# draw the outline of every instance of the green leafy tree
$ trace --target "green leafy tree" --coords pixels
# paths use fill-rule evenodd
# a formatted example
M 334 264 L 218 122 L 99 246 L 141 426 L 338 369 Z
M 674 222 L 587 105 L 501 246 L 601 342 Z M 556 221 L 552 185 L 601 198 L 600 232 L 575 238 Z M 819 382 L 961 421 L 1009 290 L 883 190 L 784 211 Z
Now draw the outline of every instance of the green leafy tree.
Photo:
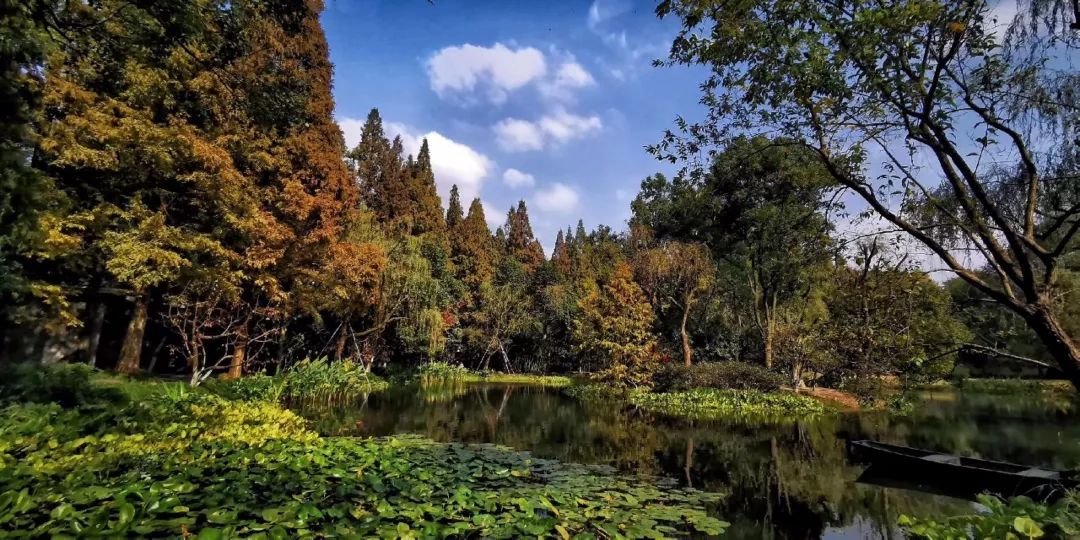
M 1080 387 L 1080 348 L 1062 321 L 1054 299 L 1060 294 L 1060 266 L 1076 248 L 1075 238 L 1080 230 L 1080 205 L 1055 203 L 1063 185 L 1075 185 L 1075 170 L 1061 164 L 1075 163 L 1077 106 L 1074 68 L 1059 69 L 1075 51 L 1078 34 L 1064 24 L 1062 2 L 1036 2 L 1031 18 L 1015 20 L 1007 32 L 996 23 L 988 1 L 814 4 L 762 0 L 720 4 L 698 0 L 664 0 L 657 7 L 659 17 L 675 16 L 684 24 L 670 51 L 670 64 L 703 64 L 709 71 L 701 100 L 708 112 L 702 124 L 682 123 L 651 149 L 658 157 L 690 163 L 702 150 L 725 144 L 732 134 L 774 132 L 812 153 L 836 183 L 858 196 L 873 213 L 924 245 L 961 279 L 1023 318 L 1073 384 Z M 869 179 L 866 164 L 882 174 Z M 985 261 L 991 273 L 979 272 Z

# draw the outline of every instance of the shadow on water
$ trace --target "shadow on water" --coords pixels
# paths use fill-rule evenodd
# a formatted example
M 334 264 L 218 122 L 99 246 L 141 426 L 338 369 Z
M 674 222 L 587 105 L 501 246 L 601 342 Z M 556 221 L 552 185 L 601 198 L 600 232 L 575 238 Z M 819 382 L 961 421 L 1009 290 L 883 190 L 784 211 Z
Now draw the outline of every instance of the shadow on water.
M 441 441 L 494 443 L 569 462 L 612 465 L 623 472 L 664 475 L 696 488 L 731 493 L 720 509 L 721 517 L 733 523 L 726 538 L 900 538 L 895 524 L 900 515 L 943 516 L 968 511 L 972 503 L 956 498 L 857 482 L 865 467 L 848 461 L 843 440 L 864 438 L 931 449 L 936 451 L 1055 468 L 1080 466 L 1080 425 L 1070 403 L 1052 403 L 1032 398 L 941 392 L 925 395 L 913 413 L 902 417 L 881 413 L 851 414 L 777 424 L 746 420 L 722 422 L 683 421 L 654 415 L 620 404 L 579 402 L 552 389 L 504 385 L 449 385 L 423 388 L 413 387 L 396 388 L 348 407 L 299 409 L 323 434 L 377 436 L 413 432 Z

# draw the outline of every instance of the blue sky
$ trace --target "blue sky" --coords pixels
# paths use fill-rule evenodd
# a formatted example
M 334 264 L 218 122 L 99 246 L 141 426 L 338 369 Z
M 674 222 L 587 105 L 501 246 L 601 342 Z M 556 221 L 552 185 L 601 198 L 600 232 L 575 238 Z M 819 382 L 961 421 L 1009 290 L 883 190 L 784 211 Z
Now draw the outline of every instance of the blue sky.
M 445 201 L 451 183 L 458 183 L 467 206 L 472 195 L 482 198 L 490 225 L 501 225 L 509 206 L 524 198 L 529 208 L 534 231 L 549 253 L 558 230 L 583 219 L 589 230 L 601 222 L 621 230 L 629 216 L 629 205 L 643 177 L 658 171 L 671 173 L 671 166 L 656 161 L 642 148 L 659 140 L 678 114 L 695 116 L 702 72 L 692 68 L 653 68 L 650 62 L 663 56 L 677 29 L 675 21 L 659 21 L 653 13 L 655 3 L 611 0 L 529 2 L 460 0 L 398 0 L 392 1 L 328 0 L 322 17 L 335 67 L 336 116 L 350 146 L 357 142 L 362 121 L 373 106 L 379 109 L 390 133 L 402 135 L 407 149 L 415 151 L 422 137 L 429 138 L 439 190 Z

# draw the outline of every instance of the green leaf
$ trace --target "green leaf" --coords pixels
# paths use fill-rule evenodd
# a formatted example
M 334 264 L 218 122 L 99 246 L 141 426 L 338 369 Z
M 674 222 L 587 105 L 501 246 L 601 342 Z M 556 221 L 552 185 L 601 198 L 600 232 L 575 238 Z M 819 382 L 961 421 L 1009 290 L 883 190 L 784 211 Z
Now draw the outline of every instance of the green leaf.
M 1039 538 L 1043 536 L 1044 532 L 1034 520 L 1027 516 L 1017 516 L 1013 522 L 1013 528 L 1019 533 L 1029 538 Z

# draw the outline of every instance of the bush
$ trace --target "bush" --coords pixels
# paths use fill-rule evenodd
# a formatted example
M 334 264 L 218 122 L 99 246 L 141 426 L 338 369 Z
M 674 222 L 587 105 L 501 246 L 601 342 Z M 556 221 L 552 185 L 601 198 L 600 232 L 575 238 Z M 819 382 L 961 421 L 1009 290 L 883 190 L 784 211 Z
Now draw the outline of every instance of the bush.
M 384 380 L 367 372 L 363 365 L 349 360 L 334 362 L 322 358 L 314 360 L 306 359 L 296 364 L 280 375 L 285 380 L 283 393 L 286 398 L 298 400 L 335 402 L 340 401 L 348 401 L 364 394 L 385 390 L 389 385 Z
M 669 365 L 654 376 L 654 390 L 658 392 L 673 392 L 690 390 L 698 388 L 756 390 L 767 392 L 779 390 L 786 380 L 783 376 L 756 365 L 740 362 L 729 361 L 694 364 L 690 366 L 680 365 Z
M 241 401 L 266 401 L 275 402 L 279 400 L 285 389 L 285 378 L 270 376 L 264 373 L 258 373 L 251 375 L 231 380 L 212 379 L 202 385 L 207 391 L 230 400 Z
M 422 382 L 427 383 L 431 383 L 445 381 L 462 381 L 472 376 L 468 369 L 463 366 L 451 364 L 444 362 L 430 362 L 419 367 L 419 376 Z
M 885 385 L 880 378 L 871 376 L 864 376 L 847 379 L 840 385 L 840 389 L 856 396 L 860 403 L 864 405 L 873 405 L 879 401 L 886 398 L 888 393 Z
M 66 409 L 87 405 L 120 403 L 124 401 L 124 395 L 119 389 L 102 387 L 91 380 L 98 371 L 84 364 L 38 364 L 28 363 L 9 366 L 0 371 L 0 402 L 57 403 Z

